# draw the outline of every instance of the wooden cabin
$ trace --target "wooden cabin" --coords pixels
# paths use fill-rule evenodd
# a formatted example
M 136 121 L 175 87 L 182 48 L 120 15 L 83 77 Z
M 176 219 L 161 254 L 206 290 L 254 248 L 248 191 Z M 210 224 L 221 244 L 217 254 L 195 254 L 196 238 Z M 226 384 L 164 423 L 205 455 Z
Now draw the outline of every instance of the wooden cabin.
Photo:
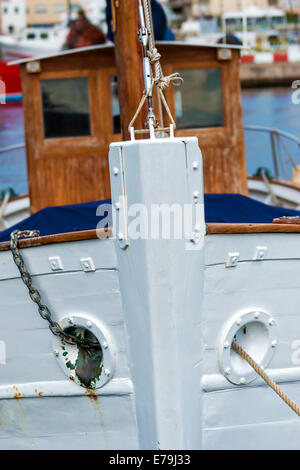
M 122 140 L 114 48 L 113 44 L 66 51 L 53 55 L 19 61 L 21 69 L 29 188 L 32 213 L 47 206 L 71 204 L 110 198 L 110 189 L 108 163 L 108 150 L 110 142 Z M 184 79 L 184 85 L 180 87 L 170 87 L 165 94 L 177 123 L 177 134 L 183 136 L 197 135 L 204 159 L 204 170 L 205 192 L 210 193 L 236 193 L 247 194 L 247 178 L 242 116 L 239 71 L 239 48 L 232 46 L 205 46 L 174 43 L 158 43 L 165 75 L 178 71 Z M 137 92 L 136 107 L 141 98 Z

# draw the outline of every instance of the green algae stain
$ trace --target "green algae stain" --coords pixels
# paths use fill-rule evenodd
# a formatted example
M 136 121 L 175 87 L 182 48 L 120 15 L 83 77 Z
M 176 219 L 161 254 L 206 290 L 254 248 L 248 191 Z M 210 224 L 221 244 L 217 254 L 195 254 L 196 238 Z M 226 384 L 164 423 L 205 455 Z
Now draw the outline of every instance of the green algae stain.
M 68 361 L 67 363 L 66 361 L 66 365 L 69 369 L 74 370 L 75 368 L 75 366 L 70 362 L 72 361 Z

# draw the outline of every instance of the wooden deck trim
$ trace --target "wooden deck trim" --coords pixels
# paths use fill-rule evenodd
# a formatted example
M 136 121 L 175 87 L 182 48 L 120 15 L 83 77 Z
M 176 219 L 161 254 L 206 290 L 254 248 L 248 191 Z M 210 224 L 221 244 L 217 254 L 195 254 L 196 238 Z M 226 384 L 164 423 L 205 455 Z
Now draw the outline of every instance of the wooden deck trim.
M 293 224 L 289 223 L 285 224 L 281 223 L 266 224 L 226 223 L 208 223 L 206 226 L 208 235 L 219 234 L 236 234 L 259 233 L 300 233 L 300 224 Z M 27 248 L 52 244 L 70 242 L 97 239 L 104 239 L 112 237 L 112 228 L 107 228 L 109 229 L 89 230 L 51 235 L 28 239 L 21 239 L 19 243 L 20 248 Z M 2 242 L 0 245 L 0 252 L 10 250 L 10 242 Z
M 287 224 L 279 223 L 281 224 L 272 223 L 268 224 L 236 223 L 206 223 L 207 229 L 207 234 L 236 234 L 259 233 L 300 233 L 300 225 L 294 224 Z
M 27 248 L 58 243 L 62 243 L 69 242 L 86 240 L 97 239 L 97 238 L 101 239 L 112 238 L 112 232 L 111 228 L 107 228 L 109 229 L 89 230 L 51 235 L 34 238 L 26 239 L 21 239 L 19 243 L 20 248 Z M 2 242 L 0 245 L 0 251 L 6 251 L 10 250 L 10 242 Z

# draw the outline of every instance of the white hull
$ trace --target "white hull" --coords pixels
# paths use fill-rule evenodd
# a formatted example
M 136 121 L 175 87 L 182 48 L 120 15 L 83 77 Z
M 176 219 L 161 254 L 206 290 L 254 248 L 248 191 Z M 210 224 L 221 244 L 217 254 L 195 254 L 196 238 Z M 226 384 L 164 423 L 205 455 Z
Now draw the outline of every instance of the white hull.
M 7 245 L 0 245 L 0 295 L 2 311 L 0 318 L 0 404 L 1 410 L 0 449 L 299 449 L 300 419 L 228 348 L 235 334 L 240 342 L 295 402 L 300 402 L 300 364 L 299 355 L 300 333 L 299 297 L 300 257 L 299 233 L 271 233 L 283 229 L 270 224 L 266 233 L 256 233 L 253 224 L 243 224 L 244 234 L 234 232 L 240 224 L 217 224 L 225 227 L 222 234 L 211 224 L 205 227 L 202 187 L 201 158 L 196 139 L 185 138 L 183 143 L 180 139 L 113 144 L 110 155 L 112 202 L 121 201 L 115 223 L 117 239 L 107 238 L 107 232 L 101 231 L 102 240 L 94 239 L 86 232 L 84 241 L 79 235 L 56 236 L 38 240 L 36 245 L 22 249 L 25 264 L 52 315 L 62 326 L 76 325 L 92 331 L 103 347 L 103 366 L 92 391 L 82 387 L 77 373 L 79 353 L 76 347 L 65 347 L 49 330 L 47 323 L 39 315 L 36 305 L 30 300 Z M 128 207 L 137 202 L 148 208 L 153 203 L 186 204 L 191 202 L 196 224 L 192 239 L 127 238 L 126 215 L 120 195 L 126 190 Z M 159 168 L 154 178 L 148 178 L 152 168 Z
M 284 182 L 279 182 L 275 180 L 269 180 L 267 184 L 263 179 L 253 178 L 248 178 L 248 184 L 249 196 L 263 203 L 275 206 L 279 206 L 291 209 L 300 210 L 300 188 L 291 184 L 287 184 Z
M 64 373 L 55 354 L 55 339 L 33 305 L 28 300 L 26 289 L 18 277 L 10 252 L 0 253 L 1 272 L 0 277 L 1 307 L 5 298 L 5 312 L 0 321 L 0 346 L 6 345 L 5 358 L 1 349 L 0 405 L 1 409 L 0 449 L 132 449 L 138 447 L 138 442 L 134 402 L 133 386 L 129 372 L 128 356 L 115 252 L 113 240 L 89 241 L 51 245 L 24 250 L 24 256 L 40 290 L 49 297 L 49 306 L 58 318 L 81 313 L 95 322 L 99 321 L 105 324 L 115 341 L 117 358 L 112 380 L 102 388 L 90 393 L 69 379 L 69 374 Z M 77 268 L 81 256 L 92 257 L 96 270 L 90 275 Z M 49 269 L 49 256 L 60 256 L 64 265 L 63 271 L 55 272 Z
M 22 220 L 30 216 L 30 201 L 28 196 L 23 196 L 25 197 L 20 197 L 13 200 L 9 202 L 5 205 L 3 217 L 0 220 L 0 230 L 4 230 L 16 224 Z
M 0 36 L 0 48 L 4 56 L 15 55 L 32 56 L 50 54 L 59 52 L 62 48 L 65 42 L 68 31 L 68 28 L 58 27 L 51 28 L 28 28 L 24 30 L 21 37 L 16 37 L 8 35 Z M 30 34 L 32 38 L 29 40 Z M 42 37 L 46 35 L 46 39 Z
M 0 320 L 0 345 L 6 344 L 5 363 L 1 363 L 0 394 L 1 416 L 0 449 L 118 449 L 157 448 L 158 444 L 150 440 L 142 445 L 138 437 L 156 422 L 155 405 L 150 399 L 151 392 L 147 387 L 152 380 L 158 402 L 168 397 L 175 391 L 161 389 L 159 377 L 144 368 L 148 360 L 143 354 L 139 359 L 144 385 L 144 399 L 136 395 L 136 388 L 141 386 L 139 378 L 133 377 L 132 360 L 127 337 L 128 330 L 131 326 L 123 307 L 128 294 L 120 288 L 120 267 L 117 262 L 115 240 L 107 239 L 65 243 L 23 249 L 23 255 L 36 284 L 47 300 L 47 304 L 58 320 L 80 314 L 95 323 L 100 322 L 108 329 L 116 349 L 115 370 L 109 383 L 91 393 L 71 381 L 61 367 L 55 354 L 56 344 L 45 322 L 40 317 L 19 277 L 10 252 L 1 252 L 0 297 L 5 311 Z M 237 312 L 262 310 L 268 312 L 276 322 L 279 342 L 274 355 L 267 368 L 268 374 L 294 399 L 299 402 L 300 367 L 298 358 L 300 331 L 300 320 L 298 307 L 300 267 L 299 234 L 266 234 L 232 235 L 206 235 L 204 248 L 205 262 L 197 267 L 205 275 L 196 295 L 201 321 L 201 334 L 195 329 L 198 346 L 199 361 L 194 365 L 198 375 L 195 392 L 199 400 L 199 410 L 195 410 L 200 429 L 193 446 L 204 449 L 299 449 L 300 422 L 297 416 L 258 378 L 246 386 L 233 385 L 223 376 L 219 363 L 220 339 L 225 326 Z M 163 332 L 153 326 L 152 333 L 145 331 L 142 341 L 146 344 L 150 341 L 154 355 L 156 338 Z M 225 269 L 225 262 L 232 249 L 241 253 L 239 264 L 234 268 Z M 269 255 L 265 261 L 252 261 L 256 246 L 267 246 Z M 95 271 L 88 273 L 79 268 L 82 256 L 93 259 Z M 180 348 L 186 348 L 193 338 L 185 336 L 183 325 L 190 320 L 183 310 L 183 323 L 180 329 L 183 341 Z M 55 272 L 50 269 L 49 260 L 59 256 L 63 263 L 63 271 Z M 170 409 L 164 411 L 171 416 L 174 411 L 170 402 Z M 161 449 L 177 447 L 160 443 Z M 137 299 L 137 284 L 131 285 Z M 180 379 L 185 376 L 176 366 Z M 165 358 L 159 353 L 162 363 L 167 359 L 168 353 Z M 184 279 L 187 266 L 182 265 Z M 135 327 L 138 335 L 138 319 Z M 177 360 L 173 350 L 175 365 Z

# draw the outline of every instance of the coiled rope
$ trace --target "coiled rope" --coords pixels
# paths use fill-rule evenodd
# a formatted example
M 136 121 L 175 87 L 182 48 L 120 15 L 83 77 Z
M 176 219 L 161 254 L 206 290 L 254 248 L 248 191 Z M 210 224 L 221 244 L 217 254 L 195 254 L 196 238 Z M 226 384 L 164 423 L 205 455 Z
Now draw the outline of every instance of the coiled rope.
M 300 416 L 300 409 L 292 399 L 280 388 L 252 358 L 245 352 L 243 348 L 233 341 L 231 345 L 232 349 L 252 367 L 255 371 L 266 383 L 297 415 Z

